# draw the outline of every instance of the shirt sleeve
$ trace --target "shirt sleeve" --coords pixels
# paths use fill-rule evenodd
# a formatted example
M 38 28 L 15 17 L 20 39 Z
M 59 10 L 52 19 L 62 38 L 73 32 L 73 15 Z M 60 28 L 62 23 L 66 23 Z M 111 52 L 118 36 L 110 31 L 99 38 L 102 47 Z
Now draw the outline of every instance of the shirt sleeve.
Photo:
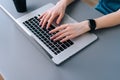
M 118 9 L 117 12 L 120 12 L 120 9 Z

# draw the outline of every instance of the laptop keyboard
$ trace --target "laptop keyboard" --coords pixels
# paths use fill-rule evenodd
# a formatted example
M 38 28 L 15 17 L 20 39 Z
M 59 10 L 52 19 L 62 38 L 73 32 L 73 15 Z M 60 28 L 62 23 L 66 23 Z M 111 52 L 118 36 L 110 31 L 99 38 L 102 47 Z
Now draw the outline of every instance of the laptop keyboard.
M 39 24 L 40 21 L 37 16 L 36 16 L 22 23 L 32 32 L 33 32 L 34 35 L 36 35 L 36 37 L 40 39 L 52 52 L 56 55 L 63 51 L 69 47 L 74 44 L 71 40 L 69 40 L 65 42 L 61 43 L 63 42 L 58 41 L 54 41 L 49 38 L 55 34 L 54 32 L 54 34 L 50 34 L 49 31 L 55 28 L 52 24 L 48 30 L 44 28 L 41 28 L 41 26 Z

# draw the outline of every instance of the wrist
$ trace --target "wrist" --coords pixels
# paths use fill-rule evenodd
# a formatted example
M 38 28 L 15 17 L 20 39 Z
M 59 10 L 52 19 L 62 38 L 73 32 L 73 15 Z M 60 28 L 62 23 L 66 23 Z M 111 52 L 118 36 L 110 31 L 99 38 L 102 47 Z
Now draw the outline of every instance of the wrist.
M 86 32 L 90 31 L 89 22 L 88 20 L 84 21 L 85 22 L 84 26 L 85 25 Z
M 90 21 L 87 20 L 80 22 L 81 23 L 79 24 L 84 27 L 83 32 L 87 32 L 90 31 L 89 22 Z M 81 24 L 82 22 L 82 25 Z

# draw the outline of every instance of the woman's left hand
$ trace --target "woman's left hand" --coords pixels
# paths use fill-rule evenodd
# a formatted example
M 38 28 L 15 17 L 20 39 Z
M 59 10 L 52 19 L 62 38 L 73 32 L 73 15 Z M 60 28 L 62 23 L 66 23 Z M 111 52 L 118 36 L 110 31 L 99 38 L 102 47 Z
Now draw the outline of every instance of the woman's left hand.
M 76 37 L 79 36 L 89 31 L 90 29 L 88 25 L 88 21 L 83 21 L 79 23 L 71 23 L 71 24 L 65 24 L 55 28 L 56 28 L 50 31 L 49 33 L 56 33 L 54 36 L 51 37 L 52 40 L 57 41 L 60 40 L 60 42 L 64 42 L 70 39 L 72 39 Z M 56 32 L 57 32 L 57 33 Z

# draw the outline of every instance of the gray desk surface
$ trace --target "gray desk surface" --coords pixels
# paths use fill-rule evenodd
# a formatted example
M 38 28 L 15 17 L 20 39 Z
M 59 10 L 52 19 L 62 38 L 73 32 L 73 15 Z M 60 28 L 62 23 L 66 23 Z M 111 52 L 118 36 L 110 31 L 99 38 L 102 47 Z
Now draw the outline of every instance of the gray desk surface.
M 45 52 L 41 47 L 40 50 L 36 49 L 31 43 L 20 31 L 15 28 L 16 26 L 12 20 L 11 20 L 6 16 L 2 13 L 1 15 L 0 13 L 0 73 L 4 75 L 5 80 L 120 80 L 120 27 L 118 27 L 107 29 L 96 31 L 96 33 L 100 39 L 88 47 L 81 51 L 76 55 L 71 58 L 63 64 L 60 66 L 56 66 L 49 61 L 47 59 L 43 54 Z M 70 6 L 68 7 L 67 12 L 69 15 L 78 21 L 85 20 L 85 19 L 98 17 L 102 15 L 98 12 L 84 4 L 79 1 L 77 1 Z M 32 11 L 49 2 L 55 3 L 58 1 L 56 0 L 27 0 L 28 2 L 28 12 Z M 21 16 L 27 13 L 17 13 L 12 2 L 12 0 L 0 0 L 0 4 L 1 4 L 16 18 Z

